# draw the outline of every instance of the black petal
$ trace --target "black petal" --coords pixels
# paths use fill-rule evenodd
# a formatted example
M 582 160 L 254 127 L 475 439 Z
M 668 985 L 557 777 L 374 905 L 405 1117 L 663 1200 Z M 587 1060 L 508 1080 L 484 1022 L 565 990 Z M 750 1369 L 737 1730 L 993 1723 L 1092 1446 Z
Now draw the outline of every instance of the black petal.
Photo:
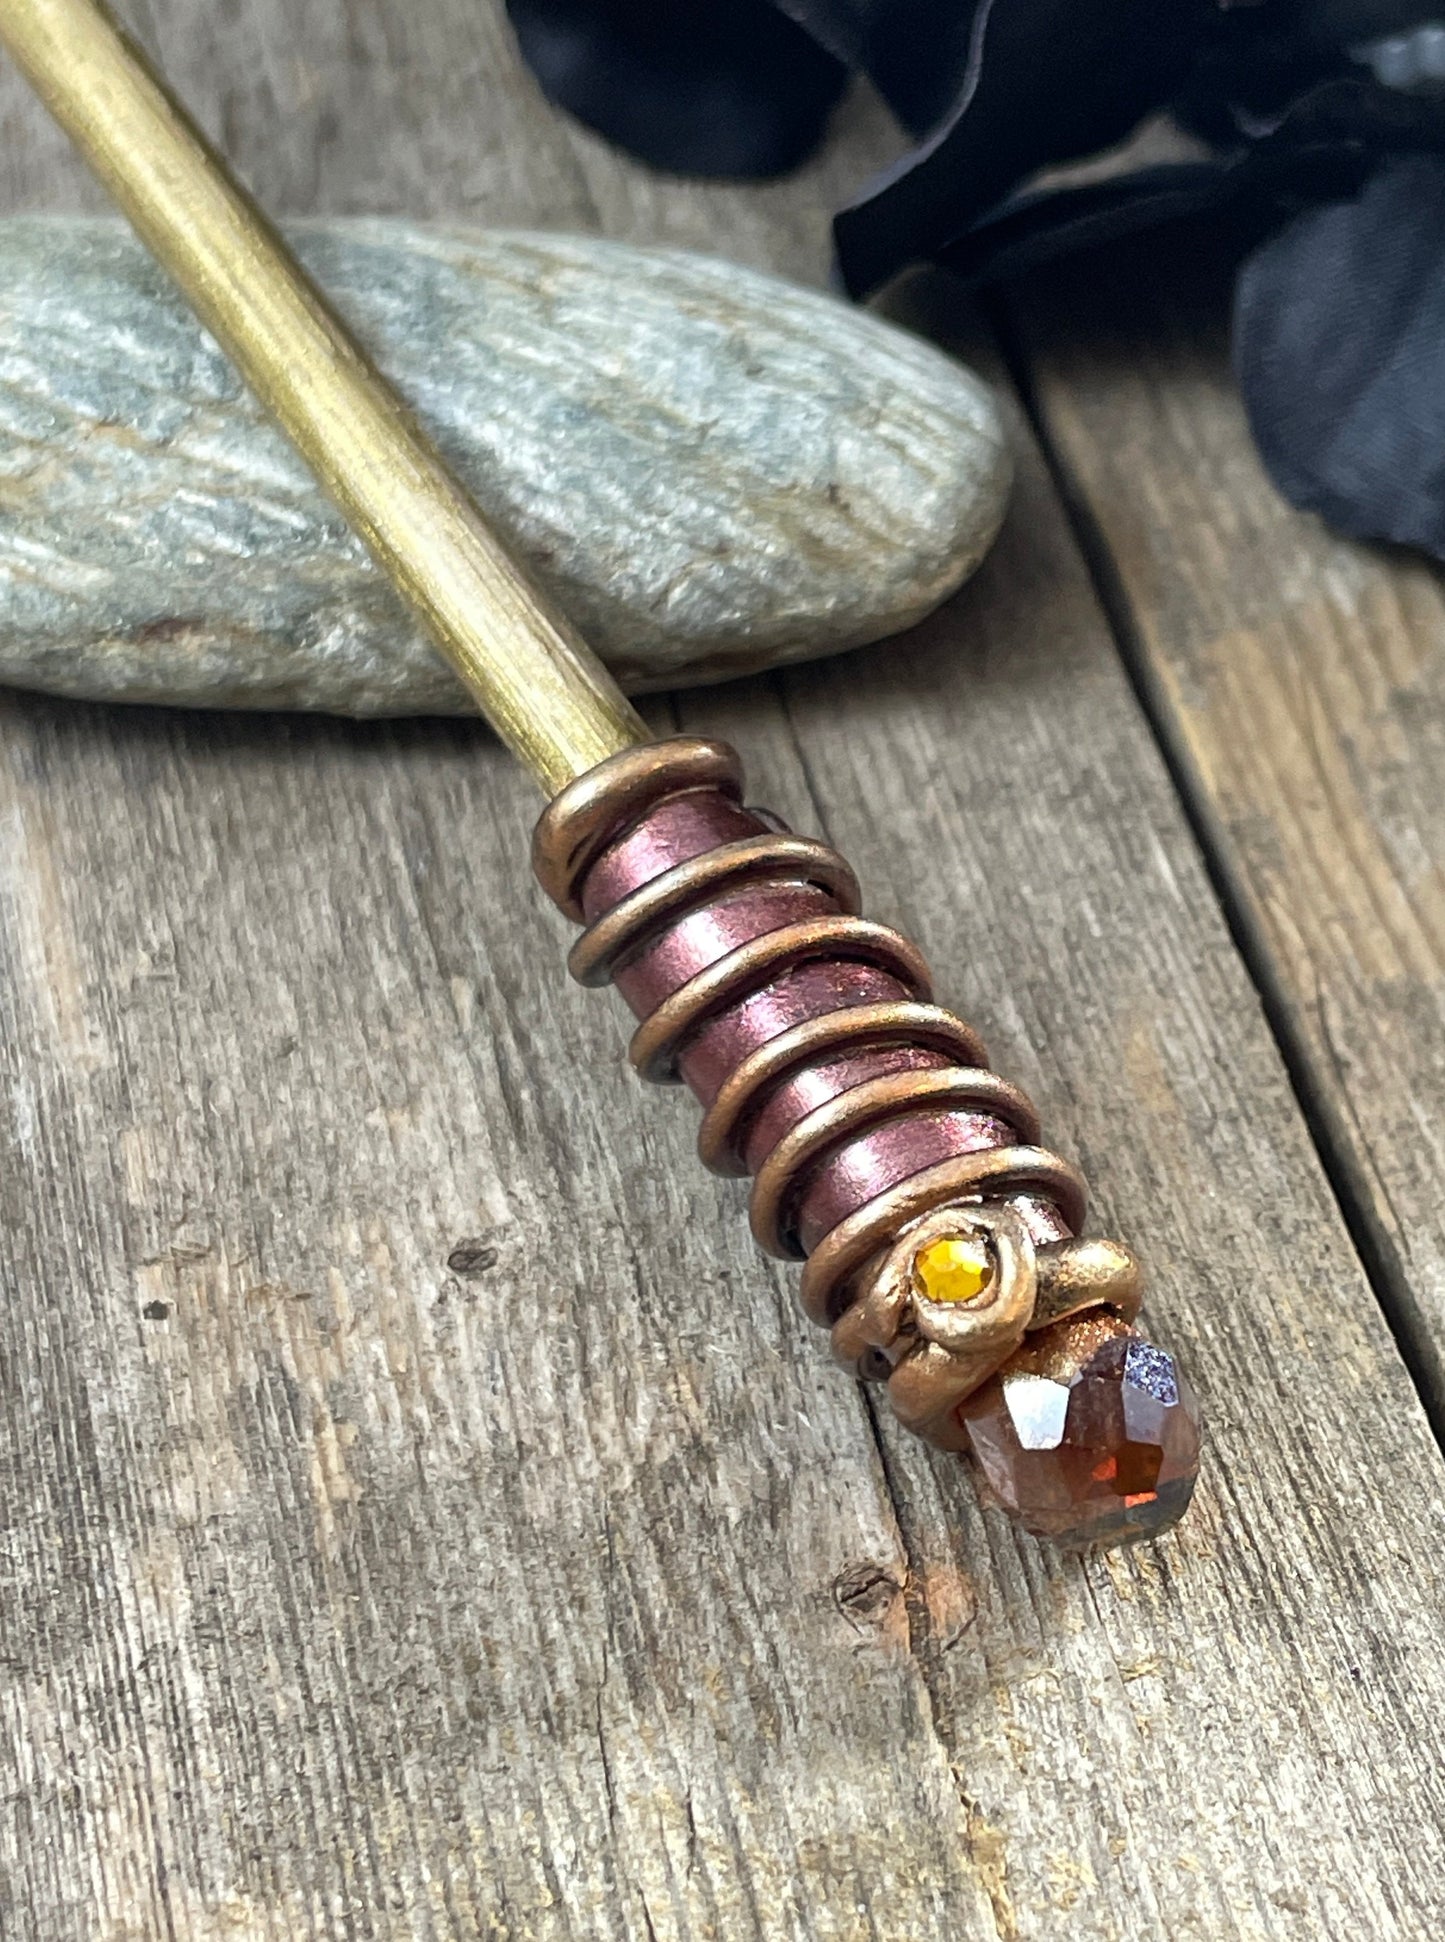
M 1237 287 L 1235 313 L 1236 362 L 1252 428 L 1265 462 L 1284 495 L 1350 535 L 1409 543 L 1445 558 L 1445 156 L 1422 154 L 1391 161 L 1380 169 L 1357 198 L 1311 210 L 1259 248 L 1246 262 Z
M 865 295 L 910 262 L 935 254 L 1024 177 L 1043 166 L 1089 153 L 1121 140 L 1144 115 L 1177 94 L 1220 17 L 1215 0 L 982 0 L 973 20 L 969 60 L 950 114 L 933 138 L 836 219 L 835 235 L 843 281 L 852 295 Z
M 826 119 L 848 80 L 844 65 L 769 0 L 524 0 L 508 0 L 508 9 L 521 49 L 548 97 L 599 133 L 659 168 L 685 174 L 749 176 L 777 174 L 798 165 L 816 144 Z
M 1406 101 L 1367 81 L 1329 80 L 1292 102 L 1259 139 L 1202 161 L 1146 167 L 1078 188 L 1016 193 L 986 212 L 935 254 L 935 260 L 974 286 L 1017 274 L 1048 260 L 1162 224 L 1207 215 L 1224 217 L 1242 248 L 1313 204 L 1354 195 L 1378 160 L 1394 148 L 1445 144 L 1445 116 L 1438 107 Z
M 779 6 L 852 70 L 866 74 L 905 127 L 918 137 L 928 132 L 951 112 L 968 66 L 973 22 L 980 0 L 775 0 Z

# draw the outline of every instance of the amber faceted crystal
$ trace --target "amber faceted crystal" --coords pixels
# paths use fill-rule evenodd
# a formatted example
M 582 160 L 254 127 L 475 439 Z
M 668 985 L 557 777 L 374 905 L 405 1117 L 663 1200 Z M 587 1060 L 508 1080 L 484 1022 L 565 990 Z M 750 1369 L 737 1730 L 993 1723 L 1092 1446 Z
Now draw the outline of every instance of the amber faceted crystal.
M 1124 1542 L 1156 1533 L 1176 1521 L 1188 1505 L 1198 1473 L 1201 1412 L 1173 1357 L 1112 1313 L 1094 1310 L 1031 1335 L 998 1374 L 959 1406 L 971 1449 L 990 1494 L 1025 1530 L 1063 1543 L 1083 1546 Z
M 993 1278 L 994 1268 L 988 1249 L 982 1240 L 974 1237 L 943 1235 L 920 1250 L 914 1261 L 914 1279 L 919 1292 L 928 1300 L 945 1304 L 970 1304 L 986 1291 Z

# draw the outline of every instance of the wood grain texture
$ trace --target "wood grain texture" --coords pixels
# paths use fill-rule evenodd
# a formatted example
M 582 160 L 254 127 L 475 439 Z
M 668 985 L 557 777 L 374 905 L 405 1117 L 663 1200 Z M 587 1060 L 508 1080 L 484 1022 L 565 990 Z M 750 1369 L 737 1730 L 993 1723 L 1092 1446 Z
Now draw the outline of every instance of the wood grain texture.
M 849 850 L 882 917 L 904 923 L 1094 1181 L 1099 1225 L 1137 1240 L 1155 1265 L 1155 1326 L 1188 1360 L 1211 1411 L 1210 1470 L 1190 1522 L 1163 1544 L 1080 1563 L 1039 1548 L 979 1510 L 962 1470 L 878 1423 L 795 1313 L 789 1281 L 747 1246 L 738 1192 L 697 1172 L 686 1103 L 629 1085 L 618 1008 L 565 985 L 558 924 L 523 877 L 534 796 L 482 731 L 130 713 L 14 699 L 0 713 L 0 1207 L 6 1238 L 0 1317 L 0 1932 L 27 1942 L 485 1936 L 558 1942 L 1400 1937 L 1438 1934 L 1445 1867 L 1441 1460 L 1371 1297 L 1052 490 L 1020 431 L 1021 491 L 998 552 L 955 607 L 901 646 L 654 711 L 746 747 L 758 797 Z M 390 208 L 672 235 L 811 273 L 847 148 L 791 186 L 705 192 L 644 177 L 539 112 L 487 9 L 465 0 L 211 11 L 173 0 L 152 23 L 175 76 L 279 205 Z M 0 105 L 8 193 L 71 200 L 75 183 L 8 76 Z
M 1296 1057 L 1302 1083 L 1438 1421 L 1445 1424 L 1445 597 L 1440 569 L 1403 552 L 1346 543 L 1282 502 L 1258 462 L 1228 363 L 1228 253 L 1195 238 L 1172 249 L 1162 275 L 1158 249 L 1117 253 L 1106 271 L 1068 273 L 1030 290 L 1022 312 L 1048 438 L 1102 545 L 1124 628 Z

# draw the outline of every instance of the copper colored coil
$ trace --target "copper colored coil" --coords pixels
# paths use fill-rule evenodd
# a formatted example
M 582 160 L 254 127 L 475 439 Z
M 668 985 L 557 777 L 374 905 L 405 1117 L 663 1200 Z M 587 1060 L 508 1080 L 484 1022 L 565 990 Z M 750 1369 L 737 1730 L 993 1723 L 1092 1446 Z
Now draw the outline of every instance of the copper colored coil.
M 629 748 L 597 765 L 563 789 L 545 808 L 534 830 L 532 853 L 533 871 L 552 901 L 575 923 L 586 921 L 579 894 L 588 871 L 602 850 L 662 798 L 701 789 L 715 790 L 740 800 L 743 774 L 738 754 L 726 743 L 690 737 L 679 737 Z
M 803 1270 L 799 1295 L 806 1313 L 819 1324 L 830 1327 L 842 1310 L 848 1284 L 880 1249 L 890 1244 L 909 1222 L 949 1202 L 969 1198 L 1003 1198 L 1023 1193 L 1053 1202 L 1066 1226 L 1075 1233 L 1084 1221 L 1086 1187 L 1077 1170 L 1052 1152 L 1032 1146 L 1005 1146 L 959 1155 L 909 1176 L 834 1226 L 815 1247 Z
M 856 914 L 860 905 L 860 890 L 854 872 L 837 852 L 821 842 L 788 834 L 773 834 L 723 843 L 651 879 L 595 920 L 574 944 L 567 962 L 572 977 L 585 986 L 605 986 L 618 963 L 650 940 L 655 933 L 701 907 L 716 902 L 731 889 L 767 880 L 811 885 L 826 892 L 846 914 Z
M 542 815 L 533 848 L 538 874 L 552 898 L 577 921 L 594 920 L 573 957 L 573 972 L 593 983 L 616 973 L 641 1022 L 630 1053 L 645 1078 L 671 1079 L 699 1043 L 762 1000 L 792 992 L 800 966 L 838 966 L 837 1010 L 786 1017 L 759 1041 L 754 1026 L 740 1032 L 736 1061 L 702 1089 L 711 1098 L 699 1141 L 710 1164 L 740 1172 L 770 1113 L 815 1067 L 825 1077 L 822 1099 L 765 1139 L 754 1215 L 763 1237 L 783 1246 L 785 1222 L 798 1219 L 800 1246 L 822 1231 L 802 1278 L 804 1306 L 819 1321 L 833 1321 L 860 1271 L 917 1215 L 956 1199 L 1016 1198 L 1050 1234 L 1078 1230 L 1085 1194 L 1077 1172 L 1056 1156 L 1008 1135 L 1037 1136 L 1029 1102 L 986 1070 L 986 1052 L 967 1026 L 930 1002 L 928 966 L 908 940 L 855 914 L 856 885 L 828 847 L 800 842 L 768 818 L 742 809 L 738 759 L 725 744 L 678 738 L 614 757 L 564 790 Z M 691 943 L 669 956 L 669 940 L 686 939 L 692 918 L 794 889 L 805 906 L 820 894 L 848 907 L 836 915 L 783 918 L 717 957 L 687 964 Z M 981 1104 L 997 1144 L 937 1159 L 936 1130 Z M 866 1157 L 857 1179 L 838 1187 L 842 1204 L 820 1221 L 812 1205 L 825 1181 L 856 1152 Z M 871 966 L 908 996 L 846 995 L 848 966 Z M 911 1129 L 917 1158 L 902 1172 Z M 873 1053 L 895 1069 L 867 1071 Z
M 1026 1146 L 1037 1141 L 1041 1131 L 1035 1108 L 1018 1087 L 986 1069 L 958 1066 L 891 1073 L 857 1084 L 806 1114 L 777 1142 L 757 1171 L 750 1202 L 750 1221 L 754 1238 L 766 1252 L 782 1258 L 801 1258 L 804 1251 L 789 1223 L 792 1205 L 814 1164 L 835 1147 L 889 1119 L 916 1112 L 951 1110 L 978 1111 L 1004 1122 Z
M 871 963 L 890 973 L 915 996 L 926 1001 L 931 995 L 931 974 L 919 949 L 887 926 L 841 913 L 789 924 L 763 934 L 725 954 L 683 984 L 652 1011 L 633 1034 L 628 1057 L 644 1079 L 666 1083 L 676 1079 L 675 1060 L 689 1036 L 717 1012 L 745 998 L 805 960 L 820 958 Z
M 739 1150 L 754 1112 L 767 1091 L 803 1066 L 824 1063 L 829 1054 L 878 1050 L 901 1044 L 935 1052 L 969 1067 L 987 1067 L 986 1047 L 973 1029 L 943 1007 L 909 1000 L 855 1005 L 808 1019 L 774 1037 L 743 1060 L 727 1077 L 706 1112 L 698 1135 L 698 1154 L 709 1171 L 743 1176 L 748 1170 Z

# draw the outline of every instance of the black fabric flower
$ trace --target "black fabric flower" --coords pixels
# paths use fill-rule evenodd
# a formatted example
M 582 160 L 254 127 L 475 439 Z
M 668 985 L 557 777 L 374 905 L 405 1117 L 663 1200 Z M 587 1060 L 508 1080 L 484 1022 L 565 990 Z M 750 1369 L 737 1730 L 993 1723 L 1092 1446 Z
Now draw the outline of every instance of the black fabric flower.
M 784 171 L 808 154 L 850 75 L 866 75 L 917 144 L 835 218 L 838 270 L 845 289 L 862 298 L 912 262 L 937 261 L 975 287 L 1128 232 L 1207 213 L 1225 217 L 1251 245 L 1237 287 L 1235 354 L 1252 423 L 1265 460 L 1285 494 L 1354 535 L 1402 540 L 1445 557 L 1445 0 L 509 0 L 521 44 L 552 98 L 654 165 L 689 173 L 752 175 Z M 1039 172 L 1113 148 L 1152 113 L 1167 112 L 1199 139 L 1199 159 L 1112 175 L 1080 188 L 1034 186 Z
M 1249 415 L 1265 463 L 1287 498 L 1347 532 L 1414 545 L 1445 559 L 1445 156 L 1426 154 L 1394 159 L 1375 171 L 1359 195 L 1303 213 L 1247 259 L 1235 289 L 1235 358 Z
M 696 5 L 654 0 L 510 0 L 509 11 L 521 48 L 547 95 L 597 131 L 656 167 L 677 173 L 747 177 L 783 173 L 806 158 L 849 79 L 849 68 L 769 0 L 702 0 Z

